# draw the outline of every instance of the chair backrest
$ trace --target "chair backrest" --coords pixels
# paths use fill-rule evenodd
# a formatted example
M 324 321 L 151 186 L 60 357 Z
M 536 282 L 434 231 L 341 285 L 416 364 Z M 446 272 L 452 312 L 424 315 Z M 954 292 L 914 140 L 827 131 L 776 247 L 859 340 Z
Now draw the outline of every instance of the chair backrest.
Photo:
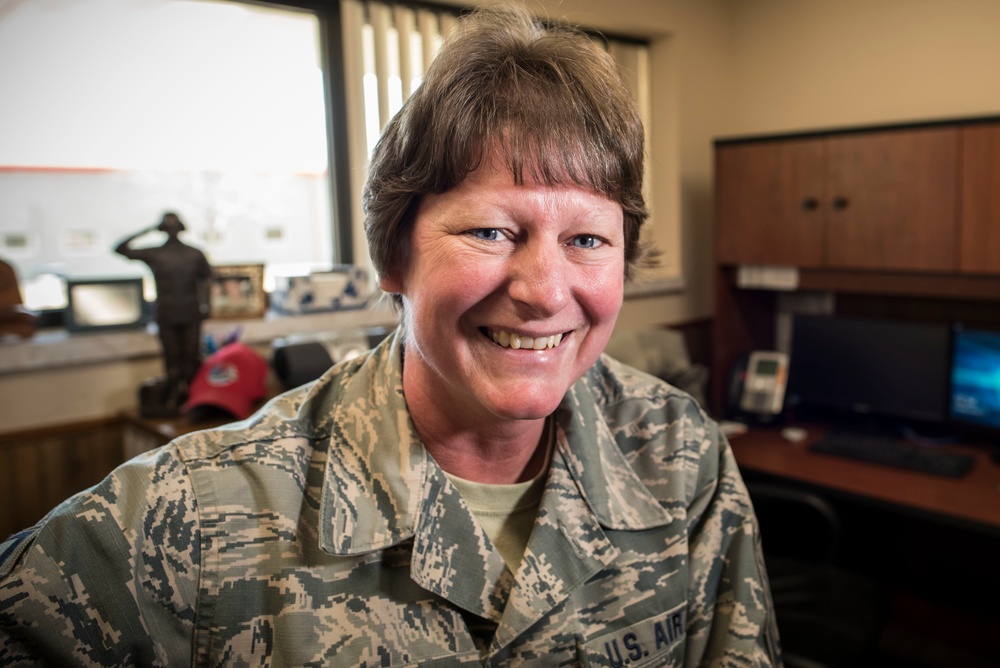
M 708 370 L 702 364 L 692 363 L 683 334 L 677 330 L 667 329 L 634 329 L 620 328 L 615 330 L 606 347 L 604 352 L 618 360 L 637 369 L 655 376 L 690 394 L 701 406 L 705 407 L 705 391 L 708 379 Z
M 841 536 L 841 521 L 835 510 L 825 499 L 814 493 L 778 485 L 750 481 L 747 486 L 760 526 L 765 557 L 770 554 L 796 558 L 811 562 L 832 564 L 836 558 Z

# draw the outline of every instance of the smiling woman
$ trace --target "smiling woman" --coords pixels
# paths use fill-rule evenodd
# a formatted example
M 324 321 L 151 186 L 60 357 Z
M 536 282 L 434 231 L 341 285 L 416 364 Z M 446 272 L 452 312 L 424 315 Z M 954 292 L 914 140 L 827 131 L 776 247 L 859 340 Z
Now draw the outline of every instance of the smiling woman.
M 0 547 L 0 611 L 0 655 L 75 657 L 111 665 L 148 657 L 164 664 L 281 663 L 288 665 L 681 666 L 779 666 L 778 643 L 752 507 L 725 437 L 688 394 L 602 354 L 622 303 L 625 277 L 642 257 L 638 236 L 647 212 L 642 195 L 644 127 L 609 54 L 576 29 L 541 24 L 519 6 L 479 10 L 461 20 L 415 92 L 388 125 L 374 152 L 366 190 L 366 225 L 381 286 L 395 295 L 402 322 L 378 347 L 271 401 L 244 422 L 190 434 L 120 469 L 104 484 L 63 505 L 32 531 Z M 99 564 L 87 563 L 89 554 L 113 555 Z
M 539 473 L 526 467 L 544 430 L 544 419 L 554 411 L 568 388 L 596 361 L 609 338 L 623 298 L 625 259 L 622 205 L 580 186 L 550 186 L 530 178 L 519 185 L 503 163 L 495 159 L 487 160 L 446 193 L 423 195 L 414 218 L 407 263 L 389 270 L 381 279 L 382 289 L 401 296 L 406 325 L 407 360 L 402 381 L 411 415 L 430 453 L 453 475 L 490 482 L 518 483 Z M 480 457 L 503 456 L 504 466 L 483 466 Z M 559 336 L 559 346 L 547 345 Z

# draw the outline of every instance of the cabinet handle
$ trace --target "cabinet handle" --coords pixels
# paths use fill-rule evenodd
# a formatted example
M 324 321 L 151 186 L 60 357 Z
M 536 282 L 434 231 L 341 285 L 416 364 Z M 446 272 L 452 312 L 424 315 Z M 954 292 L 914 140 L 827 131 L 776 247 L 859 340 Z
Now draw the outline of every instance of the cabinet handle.
M 839 196 L 833 199 L 833 208 L 838 211 L 846 209 L 848 207 L 849 201 L 846 197 Z
M 813 211 L 817 209 L 819 205 L 818 199 L 814 197 L 806 197 L 802 202 L 802 206 L 803 210 L 808 211 Z

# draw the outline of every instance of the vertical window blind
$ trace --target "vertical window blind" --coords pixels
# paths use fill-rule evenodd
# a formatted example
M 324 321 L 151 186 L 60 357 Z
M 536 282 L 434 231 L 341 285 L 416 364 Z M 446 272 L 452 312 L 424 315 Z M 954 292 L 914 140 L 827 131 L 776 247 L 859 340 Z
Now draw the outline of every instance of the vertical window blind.
M 370 156 L 382 129 L 422 81 L 425 72 L 457 18 L 452 11 L 402 3 L 370 2 L 362 0 L 342 0 L 341 7 L 349 145 L 354 251 L 355 261 L 367 263 L 368 254 L 364 239 L 361 194 Z M 636 41 L 603 37 L 597 38 L 617 61 L 626 84 L 637 102 L 646 131 L 646 154 L 649 155 L 650 130 L 649 57 L 647 44 Z M 644 186 L 648 188 L 650 168 L 647 162 Z

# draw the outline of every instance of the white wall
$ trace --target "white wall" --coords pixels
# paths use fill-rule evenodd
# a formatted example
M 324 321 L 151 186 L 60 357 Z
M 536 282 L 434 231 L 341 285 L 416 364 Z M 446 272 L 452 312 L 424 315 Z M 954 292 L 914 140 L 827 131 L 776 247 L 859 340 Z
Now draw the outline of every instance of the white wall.
M 1000 114 L 1000 3 L 995 0 L 732 0 L 734 78 L 731 98 L 733 113 L 723 129 L 730 134 L 760 133 Z

